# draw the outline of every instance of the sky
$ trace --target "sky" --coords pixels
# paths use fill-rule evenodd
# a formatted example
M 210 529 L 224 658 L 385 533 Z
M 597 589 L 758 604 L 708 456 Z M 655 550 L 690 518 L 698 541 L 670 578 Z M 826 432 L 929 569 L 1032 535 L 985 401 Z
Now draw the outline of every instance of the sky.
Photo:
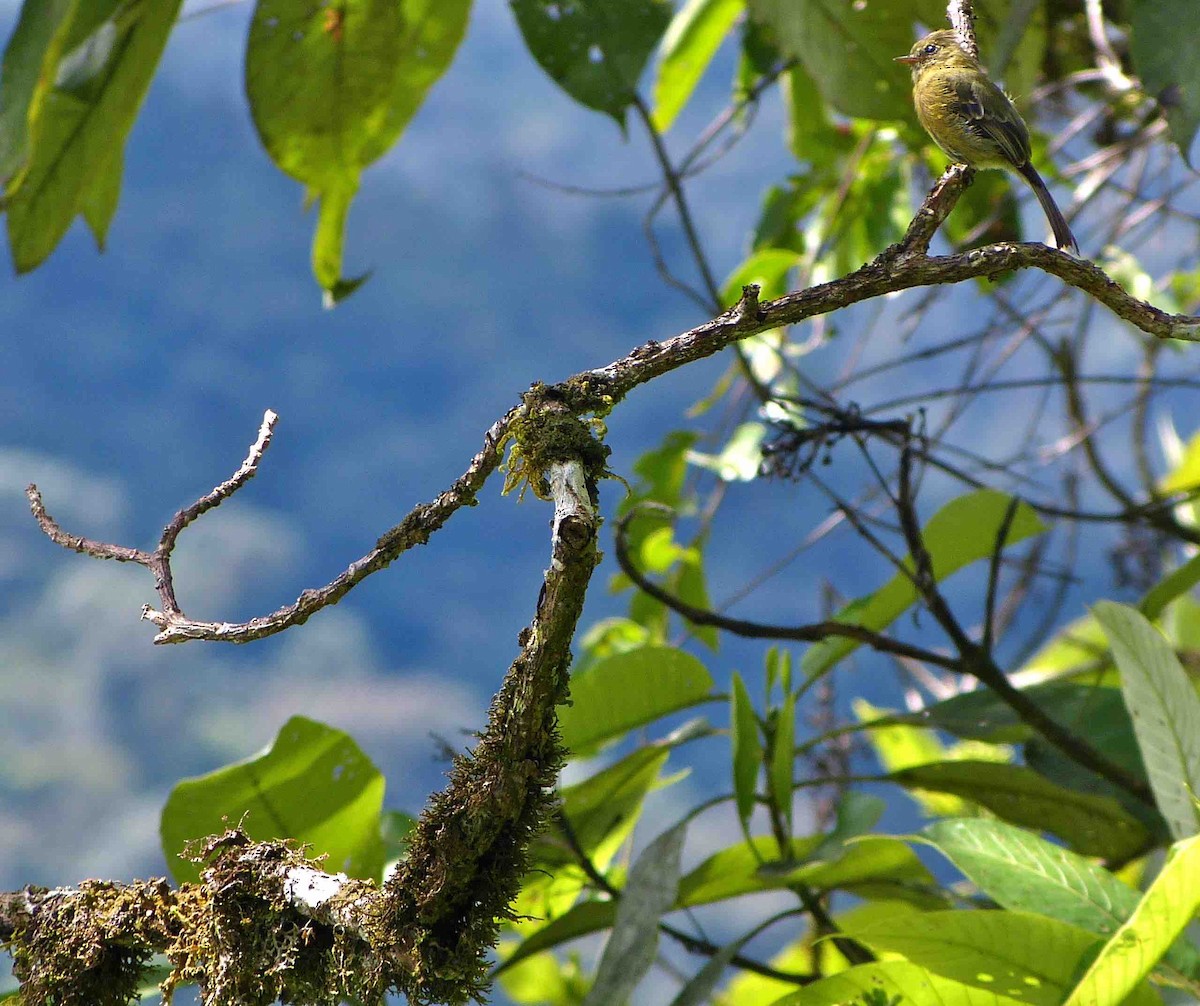
M 303 213 L 301 188 L 274 168 L 257 141 L 241 88 L 241 62 L 250 5 L 236 4 L 180 22 L 129 141 L 120 205 L 103 255 L 78 225 L 43 267 L 18 279 L 5 264 L 0 287 L 0 567 L 0 729 L 7 754 L 0 764 L 0 888 L 163 874 L 157 819 L 172 784 L 261 750 L 291 714 L 306 714 L 348 731 L 388 777 L 387 807 L 416 812 L 444 778 L 438 737 L 464 748 L 517 649 L 516 636 L 532 615 L 549 548 L 547 505 L 500 497 L 498 480 L 432 540 L 296 631 L 248 646 L 151 646 L 152 627 L 138 618 L 142 604 L 157 602 L 145 570 L 77 557 L 47 542 L 29 517 L 23 486 L 36 481 L 50 511 L 70 532 L 149 547 L 172 514 L 235 470 L 268 407 L 281 415 L 274 444 L 253 484 L 183 534 L 174 565 L 181 604 L 193 617 L 235 620 L 266 612 L 331 579 L 419 501 L 431 499 L 463 470 L 490 425 L 533 381 L 556 381 L 705 320 L 656 277 L 640 224 L 649 196 L 625 200 L 571 196 L 531 179 L 608 188 L 655 180 L 649 145 L 567 99 L 529 58 L 505 4 L 478 4 L 457 60 L 390 154 L 366 172 L 348 229 L 346 273 L 374 269 L 370 282 L 333 312 L 324 311 L 307 265 L 313 218 Z M 768 108 L 762 144 L 736 149 L 695 186 L 706 207 L 700 226 L 722 272 L 736 265 L 757 211 L 757 192 L 788 167 L 776 109 Z M 714 361 L 634 395 L 609 422 L 614 468 L 622 473 L 723 371 Z M 731 67 L 727 58 L 679 129 L 685 141 L 722 106 Z M 603 591 L 611 565 L 600 570 L 584 624 L 624 608 Z M 678 810 L 702 792 L 683 782 L 669 799 Z M 605 506 L 614 507 L 623 491 L 616 482 L 604 486 Z M 18 8 L 0 4 L 6 35 Z M 668 225 L 662 237 L 672 253 L 679 235 Z
M 198 644 L 155 648 L 139 610 L 156 599 L 145 570 L 77 557 L 48 543 L 29 517 L 23 486 L 36 481 L 52 514 L 71 532 L 148 548 L 174 512 L 235 471 L 269 407 L 281 415 L 273 447 L 250 486 L 183 534 L 174 567 L 182 607 L 195 618 L 238 620 L 272 610 L 336 575 L 418 502 L 433 498 L 465 468 L 487 429 L 533 381 L 554 382 L 706 320 L 657 277 L 640 225 L 650 195 L 619 199 L 571 194 L 534 180 L 605 190 L 655 181 L 655 165 L 644 138 L 570 102 L 529 58 L 505 4 L 477 4 L 463 49 L 396 147 L 366 174 L 349 220 L 346 274 L 374 269 L 371 281 L 333 312 L 324 311 L 307 265 L 312 224 L 298 185 L 275 169 L 258 143 L 241 90 L 241 62 L 250 5 L 236 3 L 180 22 L 129 142 L 121 203 L 102 256 L 79 225 L 43 267 L 24 277 L 0 274 L 0 612 L 0 800 L 0 888 L 162 874 L 157 818 L 173 783 L 253 754 L 297 712 L 349 731 L 388 777 L 387 806 L 415 812 L 444 776 L 437 737 L 464 747 L 517 649 L 516 636 L 531 616 L 548 553 L 548 506 L 499 495 L 498 480 L 439 534 L 301 628 L 245 647 Z M 721 276 L 742 259 L 763 190 L 789 170 L 778 105 L 768 99 L 750 136 L 691 185 L 701 232 Z M 613 469 L 629 478 L 633 461 L 710 389 L 726 363 L 708 360 L 634 393 L 608 421 Z M 829 509 L 777 485 L 742 489 L 743 521 L 713 554 L 714 593 L 724 597 L 763 569 L 750 545 L 768 520 L 781 541 L 799 540 Z M 678 152 L 724 104 L 732 60 L 724 53 L 669 141 Z M 763 620 L 792 618 L 813 605 L 815 574 L 804 574 L 761 595 Z M 657 797 L 660 820 L 695 803 L 725 778 L 717 761 Z M 688 861 L 737 838 L 732 822 L 714 822 L 689 842 Z M 598 571 L 583 625 L 624 608 L 604 592 L 612 560 Z M 713 666 L 719 681 L 761 659 L 758 649 L 730 647 Z M 842 586 L 849 594 L 877 585 L 879 568 L 844 564 Z M 661 229 L 668 254 L 678 259 L 679 232 L 668 223 Z M 615 481 L 601 490 L 610 515 L 624 492 Z M 0 7 L 6 34 L 17 8 L 7 0 Z

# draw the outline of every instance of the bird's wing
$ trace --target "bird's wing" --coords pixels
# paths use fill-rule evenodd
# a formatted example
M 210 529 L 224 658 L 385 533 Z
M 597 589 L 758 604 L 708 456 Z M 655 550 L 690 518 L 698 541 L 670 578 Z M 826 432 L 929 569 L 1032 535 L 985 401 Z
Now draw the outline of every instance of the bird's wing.
M 1018 112 L 1004 93 L 989 81 L 961 77 L 954 84 L 954 109 L 974 132 L 983 137 L 993 140 L 1012 163 L 1018 166 L 1027 162 L 1030 156 L 1028 132 Z

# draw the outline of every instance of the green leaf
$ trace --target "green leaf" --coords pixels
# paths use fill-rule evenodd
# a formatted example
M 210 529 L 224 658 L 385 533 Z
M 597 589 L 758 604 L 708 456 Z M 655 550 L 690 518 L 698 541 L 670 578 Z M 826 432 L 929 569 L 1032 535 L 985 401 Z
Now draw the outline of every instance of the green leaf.
M 99 249 L 103 251 L 106 245 L 108 229 L 115 214 L 119 201 L 124 162 L 123 151 L 118 150 L 113 152 L 108 163 L 91 179 L 84 193 L 81 211 Z
M 980 490 L 951 500 L 928 521 L 923 532 L 923 539 L 931 558 L 934 576 L 940 582 L 962 567 L 991 555 L 1011 497 L 993 490 Z M 916 592 L 910 578 L 898 572 L 887 584 L 872 594 L 853 601 L 836 616 L 837 620 L 866 627 L 874 631 L 882 631 L 916 601 Z M 823 673 L 858 647 L 858 641 L 840 638 L 827 640 L 809 647 L 802 661 L 802 669 L 809 678 Z M 1044 525 L 1032 509 L 1023 502 L 1018 505 L 1011 524 L 1007 541 L 1010 546 L 1044 530 Z
M 1078 963 L 1095 941 L 1094 935 L 1059 921 L 1024 912 L 952 910 L 899 916 L 893 920 L 883 919 L 864 926 L 846 925 L 846 933 L 875 950 L 899 953 L 912 963 L 957 982 L 1022 1001 L 1029 1006 L 1059 1006 L 1072 985 Z M 1129 1002 L 1129 1006 L 1158 1001 L 1148 986 Z
M 1005 909 L 1033 912 L 1065 922 L 1104 937 L 1109 937 L 1132 915 L 1138 904 L 1139 894 L 1107 870 L 1089 860 L 1022 829 L 1001 821 L 976 818 L 935 821 L 913 840 L 929 843 L 947 857 L 981 892 Z M 1178 941 L 1165 958 L 1178 981 L 1200 974 L 1200 954 L 1184 941 Z
M 1131 56 L 1147 92 L 1156 99 L 1165 113 L 1172 137 L 1185 159 L 1191 166 L 1190 149 L 1200 128 L 1200 61 L 1193 43 L 1200 35 L 1200 7 L 1191 0 L 1134 0 L 1131 4 Z
M 692 94 L 696 86 L 722 43 L 745 8 L 745 0 L 689 0 L 673 17 L 662 41 L 653 90 L 654 106 L 653 120 L 656 128 L 662 132 L 667 131 Z
M 812 78 L 801 63 L 797 62 L 781 77 L 781 89 L 787 112 L 786 138 L 789 149 L 798 161 L 823 168 L 833 168 L 839 154 L 846 153 L 854 142 L 848 131 L 837 129 L 830 120 L 826 106 Z
M 1083 794 L 1057 786 L 1025 767 L 1010 764 L 976 761 L 952 761 L 913 767 L 893 773 L 890 778 L 904 786 L 955 794 L 985 807 L 1002 818 L 1016 824 L 1054 833 L 1080 853 L 1119 859 L 1140 849 L 1148 838 L 1145 828 L 1113 799 Z
M 1200 814 L 1194 801 L 1200 792 L 1200 699 L 1167 641 L 1139 612 L 1126 606 L 1106 601 L 1095 604 L 1091 610 L 1108 635 L 1121 677 L 1122 692 L 1132 720 L 1155 800 L 1175 838 L 1186 838 L 1200 831 Z
M 753 17 L 773 28 L 784 53 L 799 58 L 816 83 L 826 103 L 842 114 L 853 117 L 894 120 L 912 117 L 911 78 L 906 69 L 893 62 L 894 56 L 907 54 L 913 42 L 913 22 L 917 19 L 914 5 L 903 0 L 893 0 L 886 4 L 859 4 L 828 0 L 749 0 L 748 7 Z
M 99 0 L 73 7 L 70 23 L 57 29 L 43 56 L 42 73 L 29 109 L 33 114 L 28 135 L 31 148 L 26 168 L 8 180 L 7 192 L 8 234 L 14 265 L 19 273 L 31 270 L 47 258 L 67 231 L 74 217 L 90 202 L 93 221 L 100 220 L 119 181 L 103 176 L 121 168 L 120 154 L 146 92 L 179 9 L 179 0 Z M 56 66 L 44 62 L 56 52 L 63 53 Z
M 739 843 L 711 855 L 681 879 L 678 894 L 678 907 L 687 907 L 719 901 L 745 894 L 769 890 L 786 885 L 785 873 L 759 874 L 760 865 L 769 858 L 779 854 L 778 845 L 772 836 L 761 835 Z M 824 835 L 814 835 L 792 840 L 789 861 L 802 863 L 823 841 Z
M 62 45 L 79 0 L 27 0 L 21 7 L 20 17 L 6 48 L 0 78 L 0 183 L 9 188 L 9 180 L 25 166 L 30 153 L 30 126 L 38 120 L 38 106 L 54 82 L 54 75 Z
M 612 931 L 598 966 L 595 981 L 584 1001 L 584 1006 L 607 1006 L 625 1001 L 653 964 L 657 952 L 659 919 L 674 903 L 679 882 L 681 852 L 686 833 L 686 824 L 678 824 L 655 839 L 634 862 L 618 903 Z
M 473 0 L 401 0 L 403 28 L 400 44 L 400 57 L 395 67 L 394 89 L 387 105 L 385 122 L 367 137 L 363 153 L 365 163 L 372 163 L 391 148 L 423 103 L 431 88 L 450 66 L 466 31 Z
M 1118 1006 L 1136 988 L 1191 921 L 1200 907 L 1200 838 L 1191 838 L 1173 845 L 1162 870 L 1142 899 L 1133 914 L 1109 940 L 1065 1002 L 1066 1006 Z
M 765 423 L 755 421 L 739 424 L 719 454 L 711 454 L 695 451 L 689 452 L 688 462 L 711 471 L 724 481 L 753 481 L 758 475 L 762 460 L 762 444 L 766 436 L 767 429 Z
M 776 1001 L 773 1006 L 914 1006 L 936 1004 L 940 1006 L 1018 1006 L 1025 998 L 1010 998 L 991 991 L 985 992 L 945 978 L 905 961 L 894 960 L 857 966 L 822 979 Z
M 1165 576 L 1161 581 L 1148 591 L 1139 604 L 1138 609 L 1147 619 L 1154 621 L 1162 614 L 1167 605 L 1200 582 L 1200 553 Z
M 902 840 L 888 836 L 864 836 L 845 846 L 841 854 L 829 861 L 821 861 L 817 858 L 826 855 L 827 838 L 811 855 L 816 860 L 784 873 L 787 884 L 801 883 L 819 891 L 854 888 L 871 883 L 885 881 L 934 886 L 936 882 L 934 877 Z M 759 870 L 759 876 L 774 876 L 774 871 L 770 866 Z
M 702 546 L 702 542 L 698 541 L 681 562 L 672 584 L 675 594 L 684 602 L 704 611 L 712 609 L 707 586 Z M 719 632 L 715 626 L 707 625 L 698 625 L 685 619 L 688 629 L 710 650 L 715 653 L 719 650 Z
M 514 951 L 494 968 L 490 976 L 494 979 L 528 958 L 562 944 L 612 927 L 616 917 L 617 903 L 609 900 L 592 900 L 581 902 L 537 930 L 521 942 Z
M 714 685 L 711 675 L 699 660 L 687 652 L 668 646 L 648 646 L 628 652 L 615 654 L 592 664 L 586 672 L 571 677 L 571 705 L 559 709 L 559 724 L 563 741 L 574 753 L 591 750 L 601 743 L 674 712 L 696 705 L 710 697 Z
M 598 869 L 606 869 L 614 854 L 636 825 L 644 798 L 656 781 L 669 756 L 670 748 L 651 745 L 638 749 L 611 766 L 577 784 L 563 788 L 560 793 L 563 808 L 575 838 L 581 849 Z M 531 856 L 533 868 L 549 869 L 576 862 L 576 856 L 554 823 L 534 844 Z
M 351 293 L 364 279 L 348 280 L 341 277 L 346 220 L 362 169 L 382 155 L 395 142 L 433 84 L 450 63 L 465 30 L 470 0 L 344 0 L 335 7 L 298 0 L 258 0 L 250 30 L 246 55 L 246 88 L 253 119 L 264 147 L 279 168 L 308 187 L 310 196 L 321 203 L 312 252 L 314 274 L 326 294 L 327 307 Z
M 778 845 L 772 836 L 758 836 L 713 854 L 686 875 L 680 882 L 678 907 L 689 907 L 803 883 L 820 890 L 855 887 L 875 881 L 900 881 L 912 884 L 931 883 L 933 878 L 912 851 L 901 840 L 880 836 L 864 838 L 845 847 L 844 853 L 832 861 L 811 861 L 828 843 L 829 835 L 811 835 L 792 840 L 788 856 L 782 861 L 767 862 L 779 854 Z
M 796 250 L 767 247 L 753 250 L 748 258 L 737 266 L 723 284 L 721 296 L 723 303 L 734 304 L 740 299 L 743 285 L 756 284 L 760 287 L 760 298 L 764 300 L 776 298 L 786 292 L 785 280 L 788 272 L 799 264 L 801 256 Z
M 298 715 L 287 721 L 270 747 L 260 755 L 201 777 L 185 780 L 174 786 L 162 813 L 160 830 L 164 854 L 176 882 L 198 881 L 201 865 L 179 858 L 186 842 L 215 834 L 238 824 L 256 840 L 291 838 L 310 845 L 309 855 L 327 855 L 326 869 L 365 879 L 380 879 L 384 854 L 379 831 L 385 783 L 384 778 L 348 734 Z
M 757 719 L 748 692 L 740 674 L 734 672 L 732 676 L 731 705 L 731 737 L 733 780 L 738 815 L 744 833 L 749 837 L 749 820 L 755 806 L 756 786 L 762 759 L 762 747 Z
M 637 83 L 649 58 L 673 18 L 670 0 L 573 0 L 570 4 L 553 0 L 509 0 L 527 46 L 543 70 L 575 100 L 592 109 L 608 114 L 624 129 L 625 112 L 635 99 Z
M 768 775 L 769 790 L 774 805 L 783 816 L 789 836 L 792 832 L 793 818 L 793 793 L 792 774 L 795 761 L 795 693 L 788 693 L 775 717 Z
M 1064 727 L 1077 732 L 1086 732 L 1093 744 L 1131 771 L 1141 771 L 1141 761 L 1134 742 L 1133 727 L 1119 689 L 1105 685 L 1078 683 L 1074 681 L 1049 681 L 1022 689 L 1041 709 Z M 1011 708 L 990 690 L 981 688 L 940 702 L 925 710 L 929 725 L 966 738 L 996 743 L 1015 743 L 1033 738 L 1036 734 Z

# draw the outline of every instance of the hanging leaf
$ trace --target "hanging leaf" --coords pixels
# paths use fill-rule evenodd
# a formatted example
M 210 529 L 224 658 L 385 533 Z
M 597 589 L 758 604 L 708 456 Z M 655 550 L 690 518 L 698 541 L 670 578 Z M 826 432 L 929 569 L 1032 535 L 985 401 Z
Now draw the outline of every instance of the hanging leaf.
M 635 99 L 636 87 L 647 62 L 672 19 L 672 6 L 669 0 L 509 0 L 529 50 L 547 74 L 575 100 L 592 109 L 608 114 L 624 129 L 626 111 Z
M 450 63 L 465 30 L 471 0 L 343 0 L 337 5 L 310 4 L 304 0 L 258 0 L 251 24 L 246 55 L 246 89 L 253 119 L 264 147 L 279 168 L 306 186 L 310 199 L 320 203 L 312 254 L 314 274 L 330 306 L 360 285 L 362 278 L 344 279 L 341 274 L 346 221 L 362 170 L 392 146 L 432 85 Z
M 4 133 L 4 167 L 17 172 L 8 178 L 5 190 L 8 234 L 16 271 L 26 272 L 44 262 L 66 233 L 75 216 L 85 211 L 101 243 L 117 201 L 123 147 L 149 85 L 178 12 L 181 0 L 99 0 L 95 3 L 47 6 L 47 17 L 10 45 L 10 51 L 19 40 L 21 57 L 40 64 L 35 83 L 30 66 L 12 71 L 18 93 L 4 99 L 4 113 L 11 114 Z M 11 124 L 27 94 L 27 133 Z M 9 57 L 6 52 L 4 84 L 8 85 Z M 63 20 L 53 24 L 53 10 L 63 13 Z

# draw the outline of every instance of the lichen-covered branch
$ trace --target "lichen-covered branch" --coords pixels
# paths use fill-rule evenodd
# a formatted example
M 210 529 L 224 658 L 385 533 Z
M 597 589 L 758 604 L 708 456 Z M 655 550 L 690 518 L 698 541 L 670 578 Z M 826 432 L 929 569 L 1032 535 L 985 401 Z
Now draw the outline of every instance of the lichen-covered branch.
M 530 443 L 529 450 L 546 460 L 542 478 L 555 505 L 551 557 L 532 622 L 519 636 L 520 649 L 492 706 L 488 727 L 470 755 L 457 758 L 446 790 L 432 798 L 414 831 L 407 859 L 383 886 L 322 873 L 288 842 L 254 843 L 236 829 L 212 841 L 201 851 L 208 864 L 202 883 L 173 889 L 163 879 L 127 885 L 92 881 L 70 890 L 29 890 L 0 895 L 0 938 L 12 952 L 25 1003 L 61 1006 L 114 1006 L 131 1000 L 152 954 L 167 955 L 173 970 L 162 987 L 167 995 L 181 983 L 197 983 L 204 1006 L 264 1006 L 277 1000 L 313 1005 L 348 1000 L 378 1004 L 389 989 L 400 991 L 413 1003 L 462 1002 L 483 992 L 486 971 L 484 960 L 525 874 L 529 841 L 542 825 L 565 753 L 558 737 L 555 707 L 567 698 L 570 645 L 597 560 L 597 486 L 608 451 L 589 436 L 563 436 L 564 422 L 588 430 L 558 402 L 529 399 L 527 408 L 548 421 L 528 425 L 526 436 L 553 429 L 560 443 L 591 444 L 579 454 L 554 457 Z

